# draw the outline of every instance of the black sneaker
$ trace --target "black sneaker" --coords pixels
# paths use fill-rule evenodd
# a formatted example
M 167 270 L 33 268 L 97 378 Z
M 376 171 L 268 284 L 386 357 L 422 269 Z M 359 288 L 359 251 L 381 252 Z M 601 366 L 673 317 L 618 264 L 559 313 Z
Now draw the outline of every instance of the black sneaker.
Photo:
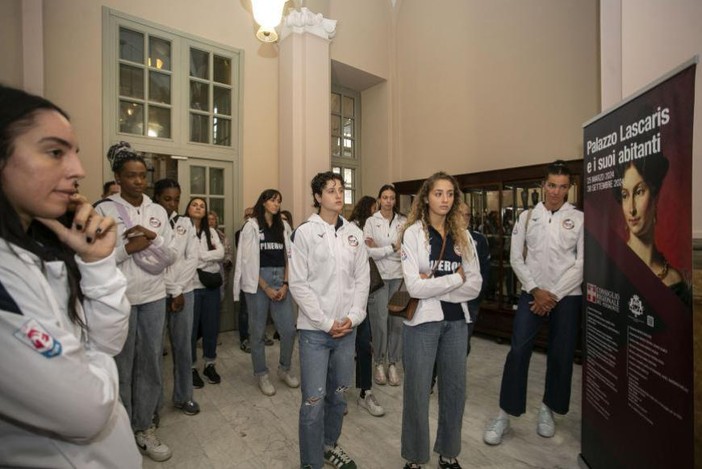
M 414 463 L 411 463 L 407 462 L 404 466 L 404 468 L 402 469 L 422 469 L 422 466 L 418 464 Z
M 266 336 L 264 336 L 264 342 L 265 346 L 270 346 L 274 345 L 274 340 Z
M 240 346 L 240 350 L 246 353 L 251 353 L 251 349 L 250 347 L 249 340 L 248 339 L 244 339 L 241 343 Z
M 324 452 L 324 459 L 326 463 L 338 469 L 357 469 L 355 462 L 351 459 L 339 445 L 337 445 L 331 449 Z
M 439 469 L 462 469 L 456 458 L 450 458 L 447 460 L 440 456 L 439 459 Z
M 182 403 L 174 403 L 174 407 L 183 411 L 183 413 L 190 416 L 195 415 L 200 412 L 200 407 L 194 400 L 190 400 Z
M 192 371 L 193 388 L 199 389 L 204 387 L 204 383 L 200 376 L 198 372 L 194 367 Z
M 203 374 L 207 379 L 209 383 L 214 384 L 218 384 L 222 381 L 220 376 L 216 371 L 214 363 L 209 363 L 211 364 L 206 365 Z

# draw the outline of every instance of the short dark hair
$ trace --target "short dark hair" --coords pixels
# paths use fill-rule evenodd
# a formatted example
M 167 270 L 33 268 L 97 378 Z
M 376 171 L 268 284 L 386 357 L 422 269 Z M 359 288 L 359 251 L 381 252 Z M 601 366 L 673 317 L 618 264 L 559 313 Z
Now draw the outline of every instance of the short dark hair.
M 154 199 L 156 199 L 167 189 L 171 188 L 175 188 L 181 190 L 179 183 L 175 180 L 171 178 L 165 178 L 157 181 L 154 185 Z
M 111 180 L 106 182 L 103 184 L 103 189 L 102 193 L 103 195 L 108 194 L 108 192 L 111 186 L 113 185 L 117 185 L 117 183 L 115 180 Z
M 342 187 L 345 187 L 344 181 L 340 174 L 335 173 L 331 171 L 327 171 L 325 172 L 321 172 L 314 176 L 311 182 L 311 187 L 314 203 L 314 208 L 320 208 L 320 203 L 313 197 L 316 195 L 322 195 L 322 192 L 328 181 L 337 180 L 341 183 Z
M 549 164 L 546 168 L 546 173 L 544 179 L 547 179 L 549 175 L 564 175 L 568 176 L 570 182 L 572 182 L 572 174 L 569 168 L 564 160 L 559 159 Z

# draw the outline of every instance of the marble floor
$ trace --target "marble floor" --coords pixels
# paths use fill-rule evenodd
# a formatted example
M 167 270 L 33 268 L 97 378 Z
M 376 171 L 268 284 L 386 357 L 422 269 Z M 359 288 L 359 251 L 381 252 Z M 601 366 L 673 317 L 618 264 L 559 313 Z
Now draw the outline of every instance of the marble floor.
M 260 393 L 253 376 L 250 355 L 239 350 L 238 336 L 232 331 L 220 335 L 217 367 L 223 382 L 217 385 L 206 384 L 204 388 L 194 391 L 202 410 L 197 416 L 187 416 L 169 406 L 163 410 L 158 435 L 173 449 L 173 456 L 169 461 L 157 463 L 145 458 L 144 468 L 299 468 L 297 427 L 300 398 L 300 389 L 289 389 L 272 374 L 271 380 L 277 388 L 277 394 L 269 398 Z M 543 353 L 535 352 L 531 363 L 527 406 L 528 413 L 517 419 L 512 419 L 512 427 L 500 446 L 492 447 L 483 444 L 482 433 L 486 422 L 496 414 L 501 373 L 508 346 L 487 338 L 474 337 L 468 364 L 468 389 L 467 404 L 463 422 L 462 449 L 459 460 L 464 468 L 578 468 L 577 458 L 580 450 L 581 416 L 581 367 L 575 364 L 571 412 L 566 416 L 556 416 L 557 432 L 553 438 L 546 439 L 536 435 L 536 417 L 542 393 L 546 358 Z M 401 468 L 404 462 L 400 456 L 400 442 L 402 387 L 374 386 L 373 391 L 387 412 L 384 417 L 374 417 L 356 405 L 357 391 L 347 392 L 349 414 L 345 418 L 340 444 L 355 460 L 360 469 Z M 169 355 L 164 358 L 166 396 L 170 396 L 172 388 L 171 359 Z M 430 415 L 431 434 L 435 436 L 437 419 L 437 396 L 431 396 Z M 269 368 L 275 371 L 278 357 L 278 342 L 274 346 L 266 348 Z M 430 463 L 423 467 L 437 467 L 438 456 L 434 454 Z M 294 362 L 294 371 L 297 375 L 298 363 Z

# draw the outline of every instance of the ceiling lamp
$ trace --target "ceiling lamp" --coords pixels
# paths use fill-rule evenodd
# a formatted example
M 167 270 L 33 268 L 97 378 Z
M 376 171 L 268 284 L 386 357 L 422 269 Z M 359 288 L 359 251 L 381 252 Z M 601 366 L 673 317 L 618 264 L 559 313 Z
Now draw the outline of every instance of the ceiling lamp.
M 280 24 L 282 17 L 284 5 L 288 0 L 251 0 L 254 19 L 258 23 L 260 27 L 255 36 L 261 41 L 268 43 L 276 42 L 278 39 L 278 34 L 275 29 Z

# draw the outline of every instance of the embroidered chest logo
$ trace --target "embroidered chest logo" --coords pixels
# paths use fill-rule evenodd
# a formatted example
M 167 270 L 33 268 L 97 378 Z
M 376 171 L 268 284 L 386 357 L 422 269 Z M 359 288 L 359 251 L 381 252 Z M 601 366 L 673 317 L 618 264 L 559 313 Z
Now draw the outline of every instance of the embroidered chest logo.
M 154 217 L 150 217 L 149 221 L 149 225 L 154 228 L 158 228 L 161 227 L 161 222 L 158 218 Z
M 30 319 L 19 328 L 13 335 L 23 343 L 47 358 L 52 358 L 61 354 L 62 350 L 62 344 L 45 330 L 42 325 L 38 323 L 35 319 Z
M 359 242 L 355 235 L 349 235 L 347 239 L 348 243 L 351 247 L 356 248 L 359 244 Z
M 571 230 L 575 227 L 575 223 L 572 219 L 568 218 L 562 221 L 562 227 L 567 230 Z
M 179 225 L 177 226 L 176 227 L 176 234 L 181 236 L 186 234 L 186 230 L 183 226 Z

